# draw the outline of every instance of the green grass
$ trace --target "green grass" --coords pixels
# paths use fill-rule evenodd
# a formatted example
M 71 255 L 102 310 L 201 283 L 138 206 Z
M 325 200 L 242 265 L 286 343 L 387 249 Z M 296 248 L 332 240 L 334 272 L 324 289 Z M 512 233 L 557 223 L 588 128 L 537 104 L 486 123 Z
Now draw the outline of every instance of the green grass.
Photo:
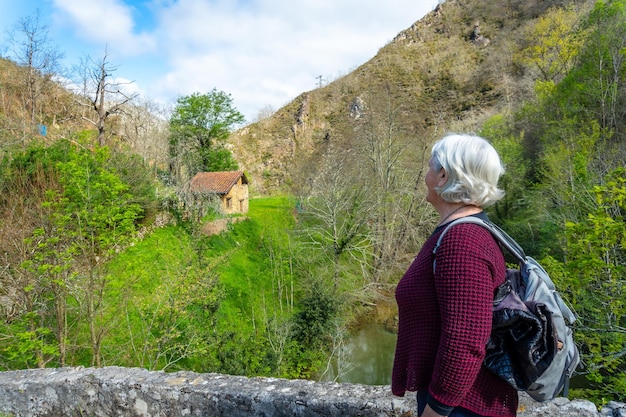
M 192 247 L 189 236 L 181 227 L 173 226 L 159 228 L 133 246 L 128 248 L 109 264 L 109 273 L 112 278 L 111 285 L 112 289 L 128 287 L 130 285 L 135 288 L 149 293 L 159 285 L 159 277 L 165 276 L 182 269 L 191 262 Z
M 294 223 L 293 213 L 294 201 L 284 197 L 271 197 L 273 198 L 254 199 L 250 201 L 249 220 L 234 224 L 230 232 L 211 237 L 210 244 L 213 249 L 218 249 L 211 255 L 216 256 L 227 254 L 227 261 L 219 267 L 220 280 L 225 289 L 225 297 L 220 308 L 219 314 L 224 324 L 239 321 L 242 328 L 252 329 L 258 320 L 278 308 L 277 281 L 280 277 L 275 275 L 276 265 L 272 263 L 271 253 L 278 259 L 287 244 L 289 238 L 288 234 Z
M 293 197 L 274 197 L 250 199 L 250 208 L 248 216 L 266 226 L 266 228 L 280 228 L 280 226 L 292 226 L 294 222 L 292 212 L 295 208 L 296 202 Z
M 267 272 L 271 267 L 267 251 L 271 249 L 275 250 L 286 244 L 289 231 L 295 222 L 292 213 L 295 203 L 290 199 L 285 197 L 258 198 L 250 201 L 249 220 L 233 224 L 227 232 L 206 238 L 205 244 L 200 246 L 204 252 L 202 256 L 210 260 L 220 260 L 218 270 L 221 282 L 226 288 L 225 308 L 243 311 L 249 310 L 250 304 L 258 302 L 258 296 L 265 291 L 271 291 L 271 276 L 267 276 Z M 164 228 L 157 229 L 144 239 L 117 256 L 109 265 L 110 287 L 112 291 L 120 290 L 131 286 L 134 290 L 147 296 L 160 284 L 161 277 L 168 276 L 191 266 L 195 257 L 192 239 L 182 226 L 169 226 Z
M 194 234 L 189 226 L 173 225 L 157 229 L 119 255 L 108 264 L 108 284 L 105 304 L 108 308 L 103 319 L 112 326 L 103 343 L 108 363 L 125 366 L 146 366 L 140 350 L 144 341 L 151 341 L 153 349 L 156 338 L 167 337 L 162 326 L 174 320 L 185 327 L 202 329 L 201 333 L 215 338 L 213 342 L 206 340 L 206 347 L 214 343 L 205 357 L 199 352 L 188 362 L 180 365 L 206 370 L 221 362 L 215 358 L 223 353 L 230 361 L 226 371 L 266 373 L 269 368 L 261 363 L 265 354 L 263 333 L 268 320 L 278 317 L 287 318 L 291 312 L 284 307 L 288 305 L 285 292 L 280 296 L 277 290 L 280 284 L 293 284 L 285 259 L 289 246 L 290 232 L 295 222 L 293 212 L 295 201 L 284 196 L 251 200 L 247 220 L 234 223 L 220 235 L 206 236 Z M 202 312 L 204 296 L 210 296 L 209 292 L 195 296 L 187 291 L 205 274 L 217 275 L 220 298 L 217 310 L 207 315 Z M 197 323 L 181 322 L 181 309 L 166 310 L 177 300 L 186 300 L 202 314 L 185 316 L 190 320 L 202 320 Z M 81 363 L 89 361 L 89 349 L 83 349 L 75 356 Z M 117 346 L 132 346 L 132 350 L 120 351 Z M 248 364 L 241 369 L 232 369 L 239 364 Z M 248 365 L 250 360 L 260 361 L 253 365 Z M 86 336 L 88 328 L 81 333 Z M 219 355 L 214 349 L 220 349 Z

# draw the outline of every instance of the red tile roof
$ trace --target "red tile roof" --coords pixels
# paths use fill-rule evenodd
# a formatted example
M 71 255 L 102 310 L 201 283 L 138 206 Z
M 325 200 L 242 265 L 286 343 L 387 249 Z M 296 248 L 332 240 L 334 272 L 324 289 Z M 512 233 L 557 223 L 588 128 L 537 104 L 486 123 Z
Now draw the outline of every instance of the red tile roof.
M 241 176 L 243 184 L 248 184 L 248 180 L 243 171 L 227 171 L 225 172 L 201 172 L 195 175 L 191 180 L 191 191 L 196 192 L 211 192 L 219 194 L 227 194 L 237 182 Z

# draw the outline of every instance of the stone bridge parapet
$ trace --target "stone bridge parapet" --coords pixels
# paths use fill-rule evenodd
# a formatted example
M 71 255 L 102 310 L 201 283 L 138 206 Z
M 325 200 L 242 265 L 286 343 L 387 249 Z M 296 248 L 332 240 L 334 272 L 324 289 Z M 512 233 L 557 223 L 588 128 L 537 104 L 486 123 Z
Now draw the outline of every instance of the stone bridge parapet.
M 306 417 L 321 416 L 409 416 L 414 403 L 410 400 L 391 396 L 389 387 L 271 378 L 250 378 L 217 374 L 201 374 L 189 372 L 163 373 L 136 368 L 106 367 L 102 368 L 65 368 L 0 372 L 0 415 L 21 417 L 40 416 L 78 416 L 101 417 L 127 416 L 138 417 L 186 417 L 201 416 L 205 417 L 298 416 Z
M 93 417 L 195 417 L 353 417 L 414 416 L 415 395 L 400 398 L 392 395 L 389 386 L 377 386 L 269 378 L 250 378 L 217 374 L 202 374 L 191 372 L 168 373 L 135 368 L 116 367 L 86 368 L 69 368 L 25 370 L 0 372 L 0 417 L 84 416 Z M 602 415 L 622 416 L 626 406 L 621 403 L 613 403 L 613 409 L 599 413 L 590 401 L 559 399 L 546 403 L 536 403 L 522 395 L 518 417 L 566 416 L 595 417 Z

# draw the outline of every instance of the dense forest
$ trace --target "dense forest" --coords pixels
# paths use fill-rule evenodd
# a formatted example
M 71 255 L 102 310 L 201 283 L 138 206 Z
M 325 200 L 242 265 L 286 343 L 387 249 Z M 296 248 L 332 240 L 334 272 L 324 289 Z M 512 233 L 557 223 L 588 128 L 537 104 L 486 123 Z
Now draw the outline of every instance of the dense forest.
M 489 215 L 544 265 L 577 315 L 575 337 L 584 360 L 578 374 L 584 379 L 571 394 L 603 402 L 622 399 L 626 388 L 626 251 L 626 0 L 588 1 L 473 1 L 449 0 L 400 35 L 369 62 L 323 87 L 304 94 L 272 115 L 235 131 L 242 118 L 227 94 L 217 89 L 180 98 L 172 110 L 124 93 L 112 75 L 120 69 L 109 63 L 106 50 L 100 60 L 86 59 L 70 75 L 57 66 L 59 56 L 37 16 L 23 18 L 13 30 L 11 53 L 0 61 L 0 369 L 69 366 L 137 366 L 154 369 L 318 379 L 332 360 L 341 365 L 342 345 L 350 329 L 369 319 L 394 327 L 393 292 L 397 281 L 437 221 L 423 194 L 423 176 L 431 142 L 447 131 L 473 131 L 492 141 L 501 154 L 507 171 L 501 183 L 507 196 L 489 211 Z M 233 223 L 225 233 L 209 236 L 201 231 L 205 223 L 224 216 L 209 203 L 198 205 L 188 189 L 189 178 L 197 172 L 243 168 L 251 178 L 253 195 L 246 221 Z

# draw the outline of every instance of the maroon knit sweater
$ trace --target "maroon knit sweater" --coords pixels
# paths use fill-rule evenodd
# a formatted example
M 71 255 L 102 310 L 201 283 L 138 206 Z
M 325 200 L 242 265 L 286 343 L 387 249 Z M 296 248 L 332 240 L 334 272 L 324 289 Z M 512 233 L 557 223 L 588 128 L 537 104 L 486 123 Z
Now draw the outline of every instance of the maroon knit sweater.
M 492 304 L 495 288 L 505 280 L 505 262 L 500 248 L 488 231 L 479 225 L 465 223 L 454 226 L 446 234 L 436 256 L 436 272 L 433 274 L 433 262 L 435 258 L 432 252 L 442 228 L 437 229 L 427 241 L 397 286 L 396 296 L 399 312 L 398 335 L 392 377 L 392 390 L 395 395 L 403 396 L 406 391 L 417 391 L 428 390 L 430 403 L 442 408 L 459 406 L 484 416 L 512 417 L 516 415 L 518 399 L 516 390 L 482 366 L 485 353 L 485 346 L 491 332 Z

